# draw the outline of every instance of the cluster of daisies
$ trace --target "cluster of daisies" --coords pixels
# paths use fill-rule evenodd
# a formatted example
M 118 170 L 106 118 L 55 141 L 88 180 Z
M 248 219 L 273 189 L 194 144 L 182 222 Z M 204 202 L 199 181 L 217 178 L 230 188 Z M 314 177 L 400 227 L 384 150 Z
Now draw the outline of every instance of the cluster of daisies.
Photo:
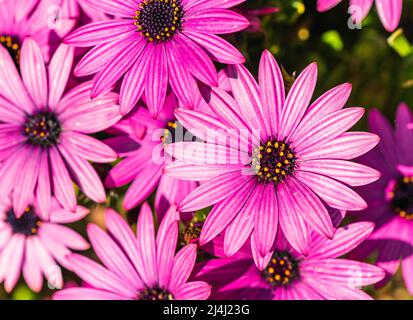
M 250 28 L 249 13 L 237 7 L 246 0 L 0 0 L 0 191 L 0 280 L 7 292 L 12 292 L 21 276 L 32 291 L 39 292 L 44 286 L 44 278 L 54 290 L 53 299 L 136 299 L 159 300 L 188 299 L 369 299 L 362 287 L 383 284 L 402 266 L 406 287 L 413 294 L 413 146 L 412 114 L 406 104 L 399 105 L 395 129 L 377 110 L 368 114 L 371 133 L 349 131 L 363 116 L 364 108 L 344 107 L 351 93 L 351 84 L 341 84 L 313 100 L 317 77 L 317 64 L 311 64 L 298 75 L 291 87 L 286 86 L 279 64 L 268 51 L 263 52 L 257 79 L 243 65 L 245 58 L 224 36 Z M 87 238 L 76 232 L 72 225 L 87 218 L 89 209 L 78 204 L 79 195 L 107 207 L 104 216 L 104 229 L 94 224 L 87 225 Z M 386 28 L 394 30 L 400 17 L 402 1 L 376 1 L 378 12 Z M 136 226 L 108 206 L 108 191 L 123 187 L 122 206 L 127 210 L 139 210 Z M 351 1 L 361 6 L 364 18 L 374 0 Z M 63 282 L 66 269 L 79 277 L 76 284 Z M 341 1 L 319 1 L 318 10 L 327 10 Z M 362 262 L 377 251 L 373 264 Z M 350 224 L 345 219 L 349 210 L 354 218 Z M 90 248 L 94 254 L 84 254 Z

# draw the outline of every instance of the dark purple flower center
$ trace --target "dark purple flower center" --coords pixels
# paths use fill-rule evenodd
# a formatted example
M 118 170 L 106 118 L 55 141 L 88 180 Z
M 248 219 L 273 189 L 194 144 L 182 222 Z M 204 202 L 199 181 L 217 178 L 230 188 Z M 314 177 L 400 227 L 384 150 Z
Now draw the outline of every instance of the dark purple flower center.
M 285 286 L 291 284 L 295 280 L 299 278 L 299 261 L 294 258 L 289 252 L 285 251 L 275 251 L 269 264 L 266 269 L 262 273 L 264 278 L 270 285 L 275 287 L 280 286 Z
M 283 181 L 288 177 L 293 175 L 297 165 L 297 160 L 295 151 L 289 144 L 283 140 L 280 141 L 270 137 L 267 141 L 255 149 L 252 159 L 252 168 L 255 170 L 258 181 L 262 183 L 268 183 L 272 182 L 277 184 Z
M 21 45 L 19 40 L 15 37 L 8 36 L 4 35 L 0 35 L 0 44 L 4 46 L 10 54 L 16 66 L 18 66 L 20 61 L 20 57 Z
M 174 299 L 173 295 L 166 290 L 162 289 L 158 287 L 153 287 L 155 288 L 146 288 L 138 293 L 138 300 L 174 300 Z
M 139 7 L 135 12 L 134 20 L 135 20 L 134 24 L 139 32 L 150 42 L 154 42 L 158 43 L 166 41 L 172 38 L 177 32 L 182 30 L 182 24 L 184 13 L 183 8 L 181 4 L 181 0 L 147 0 L 142 2 Z
M 28 207 L 25 211 L 23 215 L 19 218 L 16 217 L 13 209 L 8 209 L 6 216 L 6 222 L 11 226 L 13 233 L 17 234 L 15 233 L 26 235 L 34 235 L 36 234 L 41 223 L 41 221 L 35 213 L 33 207 Z
M 24 126 L 24 133 L 28 139 L 30 144 L 45 147 L 49 147 L 58 143 L 60 134 L 62 130 L 60 123 L 57 117 L 54 113 L 45 111 L 28 117 Z
M 392 181 L 391 184 L 392 184 L 387 196 L 395 213 L 401 217 L 405 218 L 409 220 L 413 219 L 413 177 L 402 177 L 396 181 Z

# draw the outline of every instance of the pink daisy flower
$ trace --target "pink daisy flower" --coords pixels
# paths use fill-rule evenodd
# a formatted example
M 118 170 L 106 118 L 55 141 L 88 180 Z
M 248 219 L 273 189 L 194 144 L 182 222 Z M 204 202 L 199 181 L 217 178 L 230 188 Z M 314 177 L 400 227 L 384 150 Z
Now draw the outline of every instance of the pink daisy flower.
M 175 96 L 171 94 L 167 98 L 164 106 L 157 120 L 153 119 L 148 110 L 140 106 L 137 111 L 132 113 L 107 131 L 115 135 L 104 142 L 114 149 L 122 159 L 109 173 L 105 182 L 106 188 L 115 188 L 123 186 L 132 182 L 125 195 L 123 205 L 125 209 L 130 210 L 144 201 L 157 188 L 155 199 L 155 206 L 159 221 L 171 204 L 180 202 L 198 185 L 193 181 L 185 181 L 169 177 L 164 172 L 164 168 L 171 160 L 169 156 L 163 152 L 163 145 L 167 144 L 178 138 L 179 131 L 182 127 L 177 128 L 178 124 L 174 116 L 174 109 L 178 106 Z
M 315 233 L 311 233 L 310 249 L 306 257 L 299 253 L 290 246 L 281 233 L 278 236 L 275 250 L 264 257 L 260 257 L 252 241 L 252 251 L 244 246 L 237 254 L 230 258 L 226 258 L 223 249 L 222 237 L 216 239 L 209 250 L 220 259 L 213 259 L 197 266 L 198 271 L 193 278 L 197 280 L 208 281 L 214 287 L 210 298 L 220 300 L 232 299 L 265 300 L 346 300 L 372 299 L 361 288 L 378 282 L 384 277 L 384 273 L 380 268 L 364 263 L 340 258 L 365 240 L 373 230 L 374 224 L 367 222 L 359 222 L 337 229 L 334 238 L 330 240 Z M 253 263 L 255 259 L 258 267 Z
M 50 64 L 46 68 L 40 49 L 34 40 L 27 38 L 22 45 L 20 74 L 16 68 L 11 57 L 6 49 L 0 45 L 0 160 L 2 164 L 0 171 L 0 190 L 5 194 L 13 193 L 13 210 L 19 218 L 35 196 L 38 201 L 39 211 L 46 216 L 50 211 L 52 194 L 66 210 L 76 211 L 76 195 L 71 180 L 76 182 L 84 193 L 91 199 L 97 202 L 105 202 L 105 192 L 102 182 L 89 161 L 104 163 L 114 161 L 118 155 L 105 144 L 87 135 L 107 129 L 120 119 L 119 108 L 117 104 L 118 96 L 114 93 L 108 93 L 92 101 L 89 96 L 92 84 L 87 81 L 64 94 L 73 61 L 73 49 L 66 45 L 61 45 L 52 58 Z
M 413 131 L 407 128 L 407 124 L 413 120 L 413 116 L 407 105 L 401 104 L 398 108 L 396 118 L 396 127 L 394 131 L 388 120 L 377 110 L 371 111 L 369 115 L 369 126 L 371 131 L 377 134 L 382 138 L 382 142 L 372 151 L 362 158 L 361 162 L 372 166 L 382 173 L 381 179 L 375 183 L 361 189 L 369 205 L 367 211 L 362 215 L 363 219 L 373 221 L 376 225 L 376 229 L 369 238 L 354 254 L 357 258 L 364 258 L 368 256 L 374 251 L 378 251 L 377 265 L 385 270 L 387 274 L 386 281 L 395 274 L 401 264 L 404 278 L 407 289 L 413 296 L 413 169 L 413 155 L 412 151 L 413 141 Z
M 78 254 L 72 254 L 68 258 L 72 265 L 75 273 L 92 287 L 68 288 L 56 293 L 53 298 L 63 300 L 74 299 L 123 300 L 127 299 L 152 300 L 203 300 L 208 298 L 210 294 L 210 286 L 206 283 L 201 281 L 187 282 L 195 263 L 197 250 L 196 245 L 192 244 L 184 247 L 175 256 L 175 251 L 178 238 L 178 227 L 179 215 L 174 205 L 169 209 L 159 227 L 156 238 L 152 211 L 148 204 L 144 202 L 137 223 L 137 235 L 135 236 L 130 228 L 120 215 L 108 208 L 105 217 L 108 234 L 95 225 L 88 225 L 88 235 L 94 250 L 104 266 Z
M 50 8 L 50 4 L 51 0 L 31 1 L 23 0 L 14 0 L 0 3 L 0 45 L 3 45 L 10 53 L 15 63 L 19 64 L 21 45 L 26 37 L 31 37 L 38 43 L 43 53 L 45 60 L 48 61 L 52 53 L 57 47 L 62 37 L 63 37 L 74 27 L 76 20 L 69 17 L 68 7 L 62 7 L 59 23 L 55 23 Z
M 383 25 L 387 31 L 392 32 L 398 27 L 401 17 L 402 12 L 403 0 L 375 0 L 376 8 L 380 19 Z M 361 23 L 363 19 L 367 16 L 373 4 L 373 0 L 350 0 L 351 12 L 353 20 L 357 23 Z M 329 10 L 338 4 L 343 0 L 317 0 L 317 7 L 318 11 L 323 12 Z
M 243 16 L 228 9 L 246 0 L 167 0 L 126 0 L 121 2 L 116 0 L 89 0 L 88 3 L 96 9 L 120 17 L 109 21 L 93 23 L 79 28 L 65 38 L 65 43 L 80 47 L 95 47 L 78 63 L 74 75 L 81 76 L 96 74 L 91 98 L 99 96 L 118 81 L 124 75 L 120 92 L 121 113 L 125 115 L 133 108 L 144 91 L 149 110 L 154 117 L 158 116 L 166 98 L 169 83 L 173 91 L 186 107 L 194 107 L 198 91 L 197 80 L 212 86 L 217 86 L 217 71 L 211 59 L 226 64 L 244 63 L 245 59 L 237 49 L 216 35 L 236 32 L 247 27 L 250 23 Z
M 313 63 L 300 74 L 286 97 L 281 71 L 272 55 L 266 50 L 260 63 L 259 85 L 243 65 L 229 67 L 228 74 L 233 97 L 222 89 L 213 88 L 208 98 L 210 107 L 215 111 L 217 117 L 198 111 L 178 109 L 175 114 L 184 127 L 200 138 L 204 142 L 179 142 L 166 146 L 165 150 L 177 160 L 164 169 L 170 176 L 181 179 L 203 181 L 201 185 L 186 197 L 179 205 L 179 212 L 188 212 L 214 206 L 206 220 L 200 236 L 200 243 L 205 244 L 226 229 L 224 252 L 231 255 L 238 251 L 252 233 L 261 256 L 265 256 L 273 246 L 279 226 L 295 250 L 304 254 L 308 253 L 310 241 L 310 227 L 319 233 L 331 238 L 335 231 L 325 205 L 342 210 L 363 210 L 366 206 L 364 200 L 349 187 L 371 183 L 379 178 L 379 173 L 371 168 L 348 161 L 368 151 L 378 143 L 379 139 L 375 134 L 356 132 L 346 132 L 363 116 L 364 108 L 344 108 L 352 87 L 346 83 L 330 90 L 309 106 L 315 88 L 317 76 L 317 66 Z
M 89 210 L 78 205 L 74 213 L 62 208 L 55 199 L 52 200 L 50 217 L 45 217 L 38 209 L 36 204 L 28 206 L 20 217 L 15 216 L 11 198 L 4 198 L 0 204 L 0 282 L 4 281 L 4 285 L 7 292 L 11 292 L 22 274 L 29 288 L 35 292 L 39 292 L 43 286 L 43 276 L 47 279 L 52 286 L 61 289 L 63 281 L 60 265 L 70 270 L 71 266 L 65 257 L 73 250 L 87 250 L 89 246 L 82 236 L 62 224 L 71 223 L 81 220 L 88 214 Z

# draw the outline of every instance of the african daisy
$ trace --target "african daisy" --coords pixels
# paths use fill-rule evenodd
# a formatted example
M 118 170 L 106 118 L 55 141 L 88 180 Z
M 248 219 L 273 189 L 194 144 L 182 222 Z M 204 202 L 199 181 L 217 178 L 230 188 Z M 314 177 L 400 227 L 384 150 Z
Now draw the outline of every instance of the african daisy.
M 307 253 L 310 240 L 310 227 L 325 236 L 333 237 L 334 229 L 325 205 L 342 210 L 363 210 L 366 206 L 364 200 L 349 187 L 371 183 L 379 178 L 379 173 L 371 168 L 348 161 L 368 151 L 378 143 L 379 139 L 375 134 L 356 132 L 347 132 L 364 114 L 364 108 L 343 108 L 350 94 L 351 85 L 344 84 L 330 90 L 309 106 L 316 85 L 317 67 L 314 63 L 308 66 L 295 81 L 286 98 L 280 69 L 272 55 L 267 50 L 262 57 L 258 84 L 246 68 L 241 65 L 229 67 L 228 74 L 233 96 L 218 88 L 213 88 L 208 98 L 210 106 L 218 117 L 199 111 L 179 109 L 174 112 L 182 125 L 202 140 L 197 142 L 179 142 L 165 146 L 165 150 L 177 160 L 165 168 L 168 175 L 180 179 L 203 181 L 201 185 L 186 197 L 179 205 L 179 212 L 189 212 L 212 206 L 201 232 L 200 243 L 205 244 L 226 229 L 225 251 L 229 256 L 238 251 L 252 233 L 259 251 L 264 256 L 269 252 L 274 243 L 279 226 L 292 246 L 301 253 Z
M 35 292 L 39 292 L 43 286 L 43 276 L 56 288 L 62 288 L 63 280 L 60 265 L 70 270 L 72 265 L 66 260 L 66 256 L 73 250 L 85 250 L 89 248 L 88 243 L 76 232 L 62 224 L 72 223 L 81 220 L 88 214 L 89 210 L 83 207 L 77 206 L 74 213 L 62 208 L 55 199 L 52 199 L 50 217 L 45 217 L 38 209 L 36 201 L 25 209 L 23 215 L 17 217 L 14 212 L 11 198 L 5 198 L 0 203 L 0 282 L 4 281 L 4 285 L 7 292 L 11 292 L 22 274 L 29 288 Z
M 13 210 L 19 218 L 36 195 L 40 212 L 47 216 L 51 206 L 51 196 L 54 195 L 59 203 L 67 210 L 75 211 L 77 202 L 72 180 L 77 183 L 82 191 L 91 199 L 97 202 L 104 202 L 106 198 L 103 184 L 89 161 L 104 163 L 114 161 L 118 156 L 112 149 L 89 135 L 108 128 L 120 119 L 119 108 L 117 104 L 118 96 L 114 93 L 107 93 L 98 99 L 90 100 L 91 82 L 86 82 L 77 86 L 64 95 L 70 74 L 73 58 L 73 49 L 66 45 L 61 45 L 52 58 L 50 64 L 46 68 L 40 49 L 34 40 L 28 38 L 23 42 L 20 61 L 20 74 L 16 68 L 12 58 L 4 47 L 0 46 L 0 158 L 2 164 L 0 171 L 0 190 L 5 194 L 13 193 Z
M 61 300 L 77 299 L 120 300 L 132 299 L 147 300 L 203 300 L 208 298 L 210 293 L 210 286 L 202 281 L 187 282 L 195 263 L 197 248 L 195 244 L 188 245 L 183 248 L 175 255 L 176 246 L 178 238 L 178 224 L 179 216 L 174 205 L 169 209 L 161 223 L 155 239 L 155 228 L 151 209 L 148 204 L 143 203 L 138 219 L 136 236 L 122 217 L 111 209 L 107 209 L 105 217 L 108 234 L 97 226 L 90 224 L 87 230 L 93 249 L 103 265 L 81 255 L 73 254 L 68 257 L 76 274 L 84 281 L 88 283 L 89 287 L 70 288 L 62 290 L 56 293 L 53 298 Z
M 118 17 L 113 20 L 93 23 L 79 28 L 65 38 L 65 43 L 79 47 L 95 47 L 84 56 L 75 69 L 75 75 L 82 76 L 96 73 L 91 98 L 99 96 L 118 81 L 124 75 L 120 92 L 121 113 L 125 115 L 133 108 L 144 91 L 149 110 L 154 117 L 158 116 L 165 100 L 169 85 L 185 107 L 194 108 L 198 90 L 197 80 L 212 86 L 217 85 L 217 72 L 212 60 L 227 64 L 243 63 L 245 60 L 238 50 L 221 38 L 215 35 L 232 33 L 246 28 L 249 24 L 246 18 L 228 9 L 246 0 L 138 0 L 89 0 L 88 4 L 98 10 Z

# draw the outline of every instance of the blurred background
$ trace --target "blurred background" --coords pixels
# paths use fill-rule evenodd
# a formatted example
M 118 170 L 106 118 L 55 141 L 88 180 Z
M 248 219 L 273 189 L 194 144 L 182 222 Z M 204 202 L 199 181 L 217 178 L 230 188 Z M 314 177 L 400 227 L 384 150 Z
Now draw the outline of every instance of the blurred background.
M 365 107 L 366 109 L 379 108 L 389 119 L 393 120 L 396 107 L 400 102 L 405 102 L 413 107 L 413 0 L 403 0 L 403 15 L 399 29 L 392 34 L 384 29 L 374 8 L 364 21 L 360 29 L 348 29 L 348 0 L 343 0 L 341 4 L 326 13 L 317 13 L 316 8 L 316 0 L 297 1 L 291 0 L 249 0 L 238 9 L 254 21 L 253 26 L 250 31 L 241 33 L 228 38 L 247 56 L 247 66 L 256 75 L 260 56 L 265 47 L 270 50 L 289 75 L 297 74 L 311 62 L 317 61 L 319 69 L 319 75 L 316 96 L 339 84 L 346 82 L 351 82 L 354 88 L 348 105 Z M 387 285 L 381 289 L 368 288 L 369 294 L 378 299 L 412 299 L 405 289 L 400 273 Z M 53 291 L 46 287 L 40 294 L 33 293 L 21 282 L 10 296 L 5 293 L 2 284 L 0 288 L 0 299 L 47 299 Z M 124 189 L 110 190 L 107 205 L 115 208 L 127 217 L 131 224 L 135 223 L 138 210 L 127 213 L 119 206 Z M 90 202 L 79 194 L 80 203 L 92 209 L 87 221 L 103 225 L 103 207 Z M 64 270 L 64 279 L 74 279 L 66 285 L 76 285 L 78 278 Z M 72 226 L 85 235 L 85 222 Z M 356 129 L 366 130 L 366 116 Z M 99 168 L 104 172 L 108 168 Z

